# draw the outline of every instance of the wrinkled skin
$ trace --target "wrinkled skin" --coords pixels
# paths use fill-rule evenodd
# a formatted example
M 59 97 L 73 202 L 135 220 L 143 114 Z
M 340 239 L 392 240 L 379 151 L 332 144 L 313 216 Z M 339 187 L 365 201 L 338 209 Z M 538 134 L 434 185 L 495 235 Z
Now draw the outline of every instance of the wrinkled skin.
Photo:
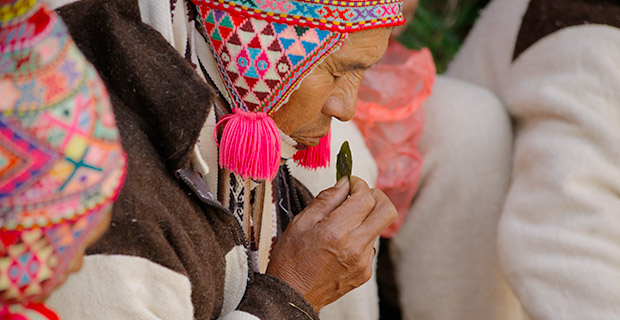
M 366 183 L 358 177 L 352 176 L 350 183 L 348 177 L 342 177 L 336 186 L 322 191 L 308 207 L 298 215 L 287 228 L 274 249 L 266 272 L 288 283 L 305 297 L 316 311 L 369 280 L 372 274 L 372 263 L 375 252 L 373 245 L 379 234 L 395 220 L 397 212 L 392 203 L 383 192 L 377 189 L 370 189 Z
M 327 57 L 302 81 L 298 89 L 291 94 L 289 101 L 271 116 L 281 130 L 299 143 L 306 145 L 316 145 L 321 138 L 327 134 L 332 116 L 342 121 L 348 121 L 352 119 L 356 110 L 356 102 L 358 90 L 364 71 L 379 61 L 386 49 L 391 28 L 382 28 L 358 32 L 349 35 L 340 49 Z
M 372 263 L 375 252 L 373 245 L 380 232 L 390 225 L 397 216 L 396 209 L 384 193 L 376 189 L 370 189 L 364 181 L 356 177 L 344 177 L 333 187 L 321 192 L 308 207 L 295 217 L 279 240 L 274 249 L 266 272 L 286 282 L 302 294 L 316 311 L 369 280 L 372 274 Z M 329 56 L 302 81 L 298 90 L 293 93 L 288 103 L 275 113 L 273 117 L 280 129 L 298 142 L 305 145 L 316 145 L 321 137 L 327 134 L 332 116 L 344 121 L 351 120 L 355 113 L 358 88 L 364 71 L 379 61 L 386 49 L 391 28 L 383 28 L 351 34 L 340 50 Z

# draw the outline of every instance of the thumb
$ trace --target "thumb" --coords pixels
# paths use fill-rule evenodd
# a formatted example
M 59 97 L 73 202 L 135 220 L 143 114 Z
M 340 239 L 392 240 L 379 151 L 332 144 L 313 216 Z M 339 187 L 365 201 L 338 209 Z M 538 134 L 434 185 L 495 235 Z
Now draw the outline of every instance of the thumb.
M 329 214 L 341 205 L 348 197 L 350 190 L 349 176 L 341 178 L 335 185 L 336 186 L 323 190 L 318 194 L 310 205 L 299 214 L 300 218 L 306 220 L 307 223 L 314 224 L 329 216 Z

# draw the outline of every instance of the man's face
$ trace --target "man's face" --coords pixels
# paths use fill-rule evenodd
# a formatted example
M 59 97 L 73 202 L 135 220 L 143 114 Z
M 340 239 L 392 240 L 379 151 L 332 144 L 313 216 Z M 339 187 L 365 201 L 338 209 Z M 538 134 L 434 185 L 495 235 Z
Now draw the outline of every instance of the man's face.
M 350 34 L 340 49 L 329 56 L 310 73 L 301 83 L 298 89 L 292 93 L 288 102 L 271 116 L 281 130 L 302 145 L 311 146 L 318 144 L 319 140 L 328 133 L 332 116 L 342 121 L 351 120 L 355 114 L 358 90 L 363 73 L 371 66 L 378 62 L 386 50 L 391 28 L 381 28 L 368 30 Z

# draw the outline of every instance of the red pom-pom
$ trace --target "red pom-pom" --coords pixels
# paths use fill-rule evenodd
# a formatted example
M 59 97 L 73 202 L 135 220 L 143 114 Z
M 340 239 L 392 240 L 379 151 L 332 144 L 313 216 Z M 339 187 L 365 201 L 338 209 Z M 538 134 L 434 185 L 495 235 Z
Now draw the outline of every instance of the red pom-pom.
M 51 310 L 41 303 L 37 303 L 29 302 L 24 305 L 20 304 L 9 305 L 5 304 L 0 307 L 0 319 L 5 320 L 21 320 L 38 319 L 55 320 L 59 320 L 59 318 L 55 312 Z
M 301 166 L 306 168 L 315 170 L 321 167 L 328 167 L 330 164 L 330 154 L 331 132 L 331 128 L 327 135 L 320 140 L 318 145 L 309 147 L 303 150 L 299 151 L 293 155 L 293 160 Z

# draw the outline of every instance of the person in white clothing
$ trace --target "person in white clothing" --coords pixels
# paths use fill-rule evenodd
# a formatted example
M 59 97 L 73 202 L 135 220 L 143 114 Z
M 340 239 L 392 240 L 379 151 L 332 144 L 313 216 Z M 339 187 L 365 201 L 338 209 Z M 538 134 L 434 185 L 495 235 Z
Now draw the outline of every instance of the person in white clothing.
M 620 2 L 607 0 L 580 1 L 576 0 L 493 0 L 484 11 L 448 70 L 447 76 L 487 88 L 500 99 L 493 105 L 481 111 L 481 103 L 470 104 L 468 92 L 455 93 L 452 108 L 446 103 L 440 104 L 442 110 L 427 108 L 427 123 L 420 150 L 425 156 L 425 167 L 420 189 L 409 216 L 392 247 L 404 319 L 617 319 L 620 312 L 620 219 L 617 213 L 620 203 L 620 89 Z M 439 94 L 439 86 L 429 101 L 450 98 Z

